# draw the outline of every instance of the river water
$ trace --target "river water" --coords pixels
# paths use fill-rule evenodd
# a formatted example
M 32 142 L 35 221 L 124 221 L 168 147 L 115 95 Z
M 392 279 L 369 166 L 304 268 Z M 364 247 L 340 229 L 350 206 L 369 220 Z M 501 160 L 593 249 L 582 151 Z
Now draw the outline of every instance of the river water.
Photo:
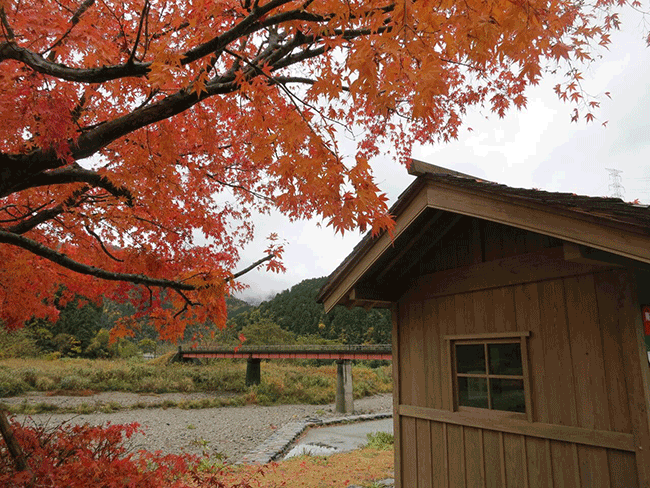
M 364 446 L 367 442 L 367 436 L 369 433 L 382 432 L 393 433 L 393 418 L 384 419 L 348 424 L 341 424 L 332 426 L 312 428 L 307 431 L 296 443 L 292 449 L 285 455 L 285 459 L 292 457 L 306 454 L 313 455 L 327 455 L 354 450 Z

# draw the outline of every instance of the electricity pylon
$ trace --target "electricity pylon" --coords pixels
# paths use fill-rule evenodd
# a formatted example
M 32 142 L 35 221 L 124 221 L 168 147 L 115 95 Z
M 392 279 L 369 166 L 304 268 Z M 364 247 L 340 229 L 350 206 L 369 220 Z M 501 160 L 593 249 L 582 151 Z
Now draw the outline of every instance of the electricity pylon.
M 605 169 L 609 172 L 610 182 L 609 186 L 610 196 L 616 198 L 623 198 L 624 194 L 624 188 L 622 184 L 621 170 L 607 168 Z

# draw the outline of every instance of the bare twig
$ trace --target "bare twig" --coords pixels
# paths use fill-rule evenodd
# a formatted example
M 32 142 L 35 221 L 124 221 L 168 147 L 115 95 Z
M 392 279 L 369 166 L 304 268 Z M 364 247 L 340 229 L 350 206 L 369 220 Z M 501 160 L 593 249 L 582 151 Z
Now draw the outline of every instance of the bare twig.
M 141 15 L 138 29 L 136 37 L 133 48 L 129 57 L 127 64 L 132 64 L 136 58 L 136 53 L 140 40 L 145 19 L 149 16 L 150 5 L 149 0 L 145 0 L 144 6 Z
M 233 184 L 217 179 L 215 175 L 207 174 L 208 178 L 212 179 L 214 181 L 219 184 L 243 191 L 252 195 L 258 198 L 266 201 L 273 202 L 273 199 L 240 185 Z
M 15 234 L 23 234 L 33 229 L 39 225 L 55 218 L 64 213 L 69 207 L 77 205 L 80 199 L 90 188 L 86 186 L 72 193 L 69 197 L 59 204 L 51 208 L 35 211 L 32 216 L 5 230 Z
M 87 225 L 84 226 L 87 232 L 92 236 L 93 236 L 100 246 L 104 253 L 112 259 L 118 262 L 124 262 L 124 260 L 118 258 L 111 254 L 106 247 L 98 234 L 97 234 Z
M 90 7 L 94 5 L 95 0 L 85 0 L 73 15 L 70 20 L 71 25 L 66 32 L 49 47 L 43 52 L 51 51 L 58 46 L 62 44 L 66 37 L 68 36 L 79 21 L 81 17 Z M 51 61 L 53 61 L 53 54 L 52 52 L 48 58 Z

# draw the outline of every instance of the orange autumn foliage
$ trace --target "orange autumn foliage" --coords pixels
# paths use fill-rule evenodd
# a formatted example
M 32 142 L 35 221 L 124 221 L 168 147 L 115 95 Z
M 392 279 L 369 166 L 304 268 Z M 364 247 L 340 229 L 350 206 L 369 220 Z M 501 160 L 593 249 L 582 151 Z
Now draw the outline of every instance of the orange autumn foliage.
M 187 322 L 211 320 L 219 326 L 225 323 L 224 296 L 238 288 L 239 251 L 253 238 L 252 212 L 276 209 L 293 219 L 318 217 L 338 231 L 369 228 L 378 233 L 391 227 L 385 197 L 374 182 L 369 161 L 389 144 L 405 162 L 413 144 L 457 138 L 465 112 L 472 106 L 488 107 L 499 116 L 526 105 L 525 89 L 560 63 L 589 61 L 593 46 L 609 44 L 608 32 L 618 27 L 618 12 L 625 2 L 601 0 L 590 6 L 577 0 L 441 0 L 433 1 L 349 0 L 0 0 L 0 318 L 6 327 L 16 327 L 31 316 L 55 318 L 57 311 L 47 299 L 63 282 L 67 298 L 79 293 L 97 300 L 103 297 L 135 301 L 140 310 L 148 309 L 163 338 L 179 337 Z M 571 65 L 566 83 L 555 88 L 559 96 L 576 105 L 574 117 L 596 105 L 582 99 L 580 73 Z M 281 247 L 272 239 L 264 262 L 269 270 L 281 270 Z M 356 154 L 343 154 L 339 143 L 341 133 L 356 137 Z M 133 283 L 143 288 L 133 294 Z M 173 309 L 160 306 L 171 301 Z
M 166 454 L 133 449 L 131 442 L 135 436 L 144 434 L 137 423 L 122 425 L 105 424 L 100 426 L 63 424 L 50 429 L 22 424 L 12 419 L 11 423 L 12 435 L 25 454 L 26 469 L 19 470 L 2 437 L 0 437 L 0 486 L 8 488 L 34 488 L 51 487 L 84 488 L 92 486 L 111 488 L 250 488 L 260 485 L 254 483 L 254 478 L 264 476 L 266 467 L 251 467 L 247 473 L 237 474 L 229 466 L 213 467 L 209 458 L 185 454 Z

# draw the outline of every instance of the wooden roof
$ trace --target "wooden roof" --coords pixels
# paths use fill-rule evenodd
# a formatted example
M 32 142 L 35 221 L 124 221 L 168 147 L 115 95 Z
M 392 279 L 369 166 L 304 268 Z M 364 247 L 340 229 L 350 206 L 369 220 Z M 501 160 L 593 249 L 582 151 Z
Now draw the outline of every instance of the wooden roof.
M 620 258 L 624 265 L 639 263 L 650 264 L 650 212 L 649 207 L 625 202 L 620 199 L 584 196 L 568 193 L 554 193 L 533 189 L 512 188 L 414 160 L 409 171 L 418 178 L 402 193 L 390 211 L 396 221 L 392 239 L 387 233 L 374 237 L 368 233 L 332 274 L 317 298 L 329 311 L 335 304 L 355 304 L 356 285 L 365 279 L 365 289 L 371 282 L 378 292 L 369 292 L 360 303 L 376 306 L 387 306 L 397 298 L 390 290 L 400 291 L 396 284 L 405 277 L 412 265 L 412 250 L 424 246 L 430 246 L 442 237 L 464 216 L 486 220 L 545 235 L 573 243 L 593 251 L 600 251 Z

